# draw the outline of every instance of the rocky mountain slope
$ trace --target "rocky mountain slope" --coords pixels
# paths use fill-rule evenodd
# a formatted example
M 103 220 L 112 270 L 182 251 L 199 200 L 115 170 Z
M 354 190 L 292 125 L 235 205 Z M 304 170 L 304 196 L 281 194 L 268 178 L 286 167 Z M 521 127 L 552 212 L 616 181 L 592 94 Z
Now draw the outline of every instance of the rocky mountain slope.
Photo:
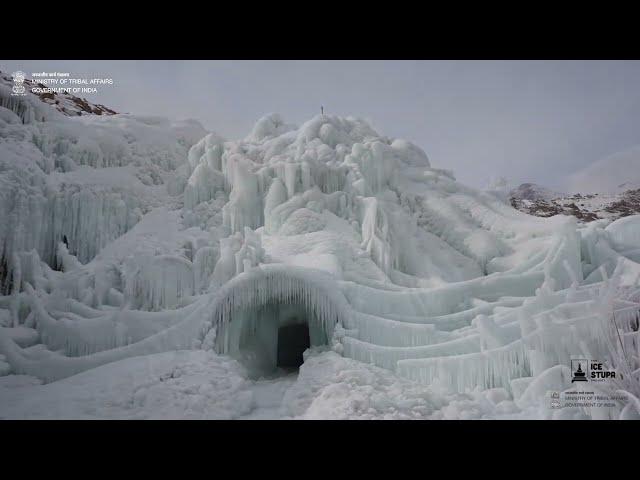
M 510 204 L 515 208 L 525 213 L 541 217 L 549 217 L 560 214 L 574 216 L 581 222 L 588 222 L 600 219 L 607 219 L 612 220 L 640 213 L 640 189 L 632 189 L 617 193 L 610 194 L 602 193 L 587 193 L 565 194 L 555 192 L 535 184 L 525 183 L 510 191 L 509 196 Z
M 64 115 L 69 116 L 98 115 L 115 115 L 117 112 L 103 105 L 92 103 L 83 98 L 78 97 L 69 93 L 60 93 L 38 90 L 48 88 L 41 83 L 25 78 L 23 83 L 27 97 L 31 97 L 39 100 L 51 106 Z M 11 89 L 15 83 L 10 73 L 0 71 L 0 85 L 8 87 L 3 90 L 4 97 L 8 94 L 7 89 Z M 35 94 L 33 91 L 34 87 L 36 90 Z

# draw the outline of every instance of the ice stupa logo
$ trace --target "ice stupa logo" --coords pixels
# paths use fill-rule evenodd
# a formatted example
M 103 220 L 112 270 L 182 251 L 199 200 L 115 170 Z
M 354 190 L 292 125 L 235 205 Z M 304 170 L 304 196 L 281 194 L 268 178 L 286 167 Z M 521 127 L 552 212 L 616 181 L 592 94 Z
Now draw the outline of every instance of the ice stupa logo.
M 587 378 L 588 363 L 586 359 L 578 359 L 576 360 L 571 360 L 572 378 L 572 383 L 578 381 L 588 381 Z
M 25 76 L 24 72 L 20 71 L 12 73 L 14 84 L 12 88 L 13 95 L 26 95 L 24 86 Z

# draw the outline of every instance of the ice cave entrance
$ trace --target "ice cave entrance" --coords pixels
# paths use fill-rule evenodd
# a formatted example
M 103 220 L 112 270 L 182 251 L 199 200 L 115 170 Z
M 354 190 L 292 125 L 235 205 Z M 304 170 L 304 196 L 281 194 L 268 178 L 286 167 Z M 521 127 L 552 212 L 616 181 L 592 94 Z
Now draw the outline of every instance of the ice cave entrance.
M 294 324 L 281 326 L 278 330 L 277 351 L 277 367 L 285 369 L 298 369 L 303 362 L 303 352 L 310 347 L 310 343 L 309 328 L 307 323 Z
M 248 369 L 251 376 L 257 377 L 293 373 L 303 364 L 303 352 L 312 346 L 328 345 L 328 338 L 320 322 L 316 321 L 315 314 L 299 303 L 289 304 L 270 302 L 258 308 L 235 312 L 229 325 L 230 355 L 242 362 Z

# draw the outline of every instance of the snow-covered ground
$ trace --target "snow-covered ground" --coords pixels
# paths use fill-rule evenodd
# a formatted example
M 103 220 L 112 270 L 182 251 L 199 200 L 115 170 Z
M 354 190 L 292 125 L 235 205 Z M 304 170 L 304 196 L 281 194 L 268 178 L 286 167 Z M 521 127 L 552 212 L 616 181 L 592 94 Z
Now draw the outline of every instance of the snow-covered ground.
M 640 377 L 640 215 L 581 224 L 572 216 L 534 217 L 516 210 L 497 195 L 461 185 L 450 170 L 435 168 L 421 148 L 404 140 L 385 137 L 360 118 L 319 115 L 296 127 L 275 114 L 264 116 L 244 139 L 228 140 L 207 132 L 196 122 L 123 114 L 66 116 L 34 96 L 16 97 L 0 84 L 0 418 L 6 418 L 547 418 L 635 418 L 639 415 Z M 574 359 L 598 362 L 618 376 L 603 383 L 589 382 L 589 388 L 610 399 L 606 406 L 552 407 L 557 398 L 566 402 L 585 385 L 572 381 Z M 305 351 L 299 374 L 281 372 L 290 362 Z
M 503 389 L 452 394 L 433 386 L 428 387 L 400 378 L 387 370 L 343 357 L 332 351 L 310 352 L 299 373 L 291 373 L 258 380 L 249 379 L 243 367 L 235 360 L 200 350 L 186 350 L 131 358 L 112 363 L 44 386 L 36 377 L 18 375 L 0 376 L 0 418 L 9 419 L 325 419 L 424 419 L 549 418 L 550 413 L 546 405 L 529 405 L 524 410 L 518 407 L 509 393 Z M 587 418 L 575 411 L 576 418 Z

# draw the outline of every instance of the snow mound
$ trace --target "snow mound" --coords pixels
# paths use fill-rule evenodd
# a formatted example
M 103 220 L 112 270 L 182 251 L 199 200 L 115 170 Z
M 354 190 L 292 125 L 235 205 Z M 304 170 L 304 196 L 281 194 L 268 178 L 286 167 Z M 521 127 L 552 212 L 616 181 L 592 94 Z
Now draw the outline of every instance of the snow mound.
M 306 332 L 296 340 L 322 355 L 307 354 L 298 379 L 284 385 L 260 384 L 269 395 L 283 394 L 283 416 L 312 418 L 477 418 L 520 414 L 517 399 L 524 394 L 522 407 L 533 408 L 545 385 L 562 386 L 564 369 L 575 355 L 600 359 L 632 373 L 638 370 L 637 356 L 621 358 L 615 342 L 624 342 L 625 352 L 638 350 L 639 274 L 636 218 L 605 229 L 606 223 L 581 224 L 564 214 L 541 219 L 519 212 L 495 195 L 463 186 L 449 170 L 432 167 L 424 151 L 407 141 L 383 136 L 360 118 L 318 115 L 297 128 L 273 113 L 259 120 L 247 137 L 231 142 L 194 124 L 127 115 L 31 118 L 6 110 L 0 124 L 2 214 L 9 220 L 1 231 L 3 295 L 0 299 L 0 353 L 12 374 L 35 376 L 48 383 L 43 391 L 57 392 L 76 381 L 100 383 L 101 373 L 154 358 L 171 359 L 171 351 L 184 350 L 195 377 L 209 368 L 231 378 L 254 379 L 277 372 L 281 359 L 301 345 L 279 338 L 284 330 Z M 121 395 L 141 404 L 137 411 L 113 410 L 109 415 L 192 415 L 232 418 L 249 414 L 256 403 L 242 388 L 212 386 L 213 392 L 178 398 L 177 410 L 147 403 L 174 394 L 158 384 L 137 395 L 127 390 L 140 379 L 123 379 Z M 86 397 L 63 415 L 82 410 Z M 638 394 L 631 382 L 622 389 Z M 14 334 L 20 326 L 28 340 Z M 610 414 L 622 415 L 624 404 Z M 139 375 L 151 375 L 145 366 Z
M 242 367 L 235 361 L 202 351 L 176 351 L 142 357 L 138 357 L 115 362 L 55 383 L 39 386 L 16 387 L 4 389 L 0 402 L 0 418 L 61 419 L 224 419 L 235 418 L 250 411 L 252 399 Z M 25 396 L 24 388 L 30 392 Z
M 640 248 L 640 215 L 629 216 L 617 220 L 608 225 L 605 230 L 609 235 L 618 249 L 623 250 L 631 250 Z

